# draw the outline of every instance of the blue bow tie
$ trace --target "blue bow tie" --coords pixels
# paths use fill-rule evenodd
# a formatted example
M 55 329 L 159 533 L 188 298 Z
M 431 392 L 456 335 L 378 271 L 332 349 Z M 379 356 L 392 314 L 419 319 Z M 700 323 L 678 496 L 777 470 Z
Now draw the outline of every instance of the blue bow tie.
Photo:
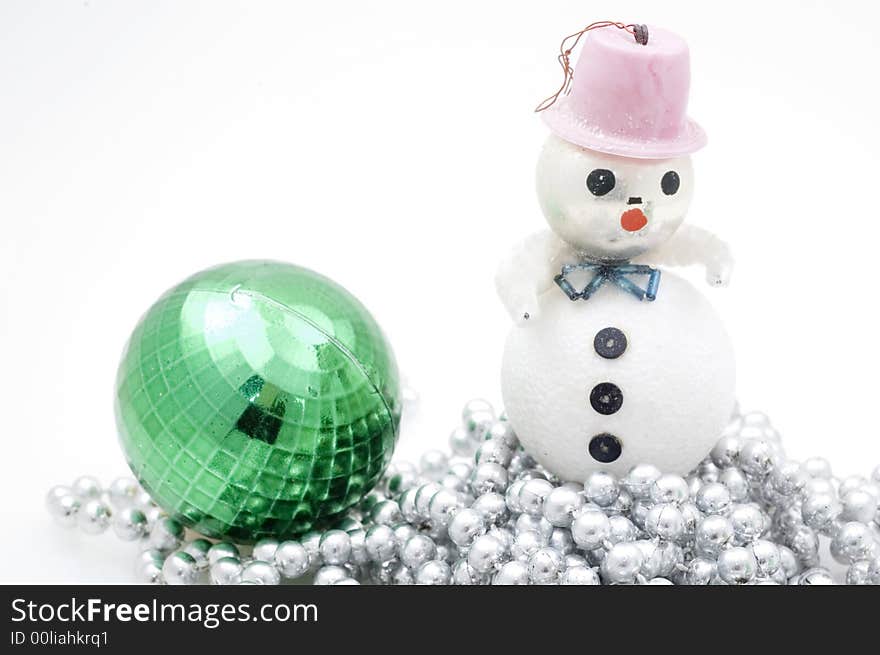
M 634 296 L 640 301 L 646 299 L 650 301 L 655 300 L 659 286 L 661 272 L 649 266 L 625 263 L 621 264 L 580 263 L 564 265 L 560 273 L 553 280 L 572 301 L 588 299 L 608 281 Z M 593 277 L 582 290 L 578 291 L 567 278 L 569 274 L 576 271 L 588 271 L 594 273 Z M 647 286 L 644 290 L 628 278 L 629 275 L 649 275 Z

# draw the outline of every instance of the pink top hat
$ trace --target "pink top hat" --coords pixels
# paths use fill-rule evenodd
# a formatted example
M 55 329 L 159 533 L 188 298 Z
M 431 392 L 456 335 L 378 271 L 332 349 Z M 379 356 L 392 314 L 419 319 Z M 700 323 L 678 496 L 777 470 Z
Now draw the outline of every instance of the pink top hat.
M 649 27 L 647 45 L 642 45 L 627 31 L 611 27 L 588 31 L 572 78 L 571 92 L 542 113 L 546 123 L 553 132 L 564 140 L 589 149 L 633 158 L 664 159 L 692 153 L 705 145 L 707 138 L 701 127 L 686 115 L 690 78 L 689 52 L 686 42 L 679 36 L 667 30 Z

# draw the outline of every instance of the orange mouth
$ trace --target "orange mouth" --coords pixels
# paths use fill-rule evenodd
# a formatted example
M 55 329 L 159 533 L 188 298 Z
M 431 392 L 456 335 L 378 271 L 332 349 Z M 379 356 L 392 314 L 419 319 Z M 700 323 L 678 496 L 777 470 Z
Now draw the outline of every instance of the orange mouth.
M 622 214 L 620 220 L 622 228 L 630 232 L 636 232 L 647 226 L 648 220 L 642 209 L 634 208 L 626 211 Z

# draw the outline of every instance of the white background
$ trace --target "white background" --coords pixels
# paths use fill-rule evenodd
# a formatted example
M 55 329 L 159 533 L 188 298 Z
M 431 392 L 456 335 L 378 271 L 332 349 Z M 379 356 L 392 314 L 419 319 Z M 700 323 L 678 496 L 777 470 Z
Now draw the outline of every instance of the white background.
M 826 455 L 838 474 L 867 473 L 880 459 L 876 413 L 880 348 L 878 241 L 878 11 L 865 2 L 412 2 L 46 2 L 5 0 L 0 6 L 0 402 L 2 406 L 2 549 L 0 581 L 130 581 L 134 547 L 55 528 L 42 509 L 45 490 L 87 471 L 108 480 L 127 471 L 115 438 L 112 398 L 115 368 L 128 332 L 157 295 L 191 273 L 219 262 L 247 258 L 276 258 L 311 267 L 336 279 L 363 300 L 387 330 L 405 376 L 422 397 L 402 436 L 398 453 L 408 457 L 444 443 L 464 401 L 477 395 L 499 400 L 498 365 L 509 321 L 492 289 L 495 264 L 513 242 L 544 225 L 533 191 L 533 163 L 546 131 L 531 109 L 560 83 L 555 59 L 559 38 L 595 19 L 615 19 L 660 24 L 686 36 L 692 51 L 691 111 L 710 134 L 710 145 L 694 159 L 699 182 L 689 220 L 729 239 L 739 258 L 732 285 L 724 291 L 702 287 L 726 320 L 737 348 L 741 406 L 769 411 L 794 456 Z

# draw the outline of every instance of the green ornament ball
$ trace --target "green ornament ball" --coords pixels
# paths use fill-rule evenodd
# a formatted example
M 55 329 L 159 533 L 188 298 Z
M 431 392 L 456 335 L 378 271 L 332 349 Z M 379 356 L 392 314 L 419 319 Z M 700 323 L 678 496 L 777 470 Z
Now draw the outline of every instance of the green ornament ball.
M 333 518 L 360 500 L 375 485 L 390 461 L 397 438 L 401 405 L 397 367 L 392 350 L 372 316 L 358 300 L 330 279 L 304 268 L 272 261 L 248 261 L 225 264 L 196 274 L 165 293 L 140 320 L 128 342 L 117 374 L 116 415 L 122 449 L 134 474 L 160 507 L 200 533 L 243 541 L 298 535 Z

